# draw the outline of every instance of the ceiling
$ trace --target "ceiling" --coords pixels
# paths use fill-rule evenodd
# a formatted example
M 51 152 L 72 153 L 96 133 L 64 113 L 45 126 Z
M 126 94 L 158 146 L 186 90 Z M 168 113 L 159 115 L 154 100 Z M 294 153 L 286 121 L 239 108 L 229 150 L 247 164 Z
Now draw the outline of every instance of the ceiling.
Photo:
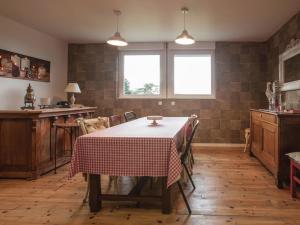
M 182 6 L 187 6 L 190 10 L 187 16 L 187 28 L 189 32 L 197 41 L 265 41 L 273 34 L 294 15 L 300 10 L 300 0 L 25 0 L 0 0 L 0 14 L 19 22 L 63 40 L 73 43 L 92 43 L 103 42 L 115 32 L 116 19 L 112 13 L 113 9 L 119 9 L 123 12 L 120 18 L 120 31 L 123 37 L 129 42 L 172 41 L 182 31 L 183 21 L 182 14 L 180 10 Z

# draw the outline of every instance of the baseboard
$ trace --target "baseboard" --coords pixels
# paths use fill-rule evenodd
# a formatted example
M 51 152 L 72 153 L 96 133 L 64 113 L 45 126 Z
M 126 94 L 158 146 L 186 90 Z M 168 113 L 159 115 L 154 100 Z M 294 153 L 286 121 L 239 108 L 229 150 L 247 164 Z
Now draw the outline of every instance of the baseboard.
M 231 149 L 240 150 L 244 148 L 245 146 L 245 144 L 233 143 L 193 143 L 192 146 L 198 149 Z

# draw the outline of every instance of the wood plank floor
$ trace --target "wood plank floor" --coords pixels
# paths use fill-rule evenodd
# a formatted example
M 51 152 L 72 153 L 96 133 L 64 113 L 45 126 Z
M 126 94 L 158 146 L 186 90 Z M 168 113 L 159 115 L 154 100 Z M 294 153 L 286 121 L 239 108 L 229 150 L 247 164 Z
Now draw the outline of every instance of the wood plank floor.
M 169 215 L 162 215 L 158 205 L 148 205 L 142 204 L 139 209 L 132 203 L 118 203 L 104 202 L 102 211 L 96 214 L 90 213 L 87 205 L 82 203 L 86 185 L 81 175 L 77 175 L 74 179 L 68 180 L 68 165 L 60 169 L 56 175 L 50 173 L 35 181 L 13 180 L 0 179 L 0 225 L 24 225 L 53 224 L 62 225 L 85 224 L 89 225 L 96 224 L 106 225 L 117 224 L 143 225 L 158 224 L 165 224 L 236 225 L 246 225 L 250 224 L 265 225 L 300 225 L 300 199 L 291 199 L 288 189 L 281 190 L 277 189 L 270 174 L 261 166 L 257 160 L 238 150 L 201 150 L 196 153 L 196 163 L 193 177 L 198 188 L 192 193 L 189 184 L 185 189 L 194 215 L 188 216 L 182 197 L 178 195 L 173 213 Z M 119 192 L 126 192 L 133 184 L 133 180 L 129 178 L 121 178 Z M 104 177 L 103 182 L 107 190 L 111 192 L 107 184 L 108 179 Z M 152 191 L 157 191 L 155 187 Z

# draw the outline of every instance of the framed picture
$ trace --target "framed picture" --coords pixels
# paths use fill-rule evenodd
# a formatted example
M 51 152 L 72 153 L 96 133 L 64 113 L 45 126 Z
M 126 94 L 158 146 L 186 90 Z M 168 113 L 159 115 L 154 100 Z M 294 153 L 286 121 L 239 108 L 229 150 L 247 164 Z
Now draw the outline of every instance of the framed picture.
M 9 78 L 29 80 L 39 81 L 46 82 L 50 82 L 50 62 L 45 60 L 40 59 L 12 52 L 0 49 L 0 77 Z

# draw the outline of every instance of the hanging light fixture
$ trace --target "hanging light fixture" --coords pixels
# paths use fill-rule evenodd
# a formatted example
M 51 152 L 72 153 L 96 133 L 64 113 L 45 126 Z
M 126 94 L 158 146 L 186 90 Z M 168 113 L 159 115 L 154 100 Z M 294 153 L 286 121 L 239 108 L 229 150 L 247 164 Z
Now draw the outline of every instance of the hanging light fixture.
M 182 45 L 187 45 L 194 44 L 195 42 L 194 38 L 190 35 L 189 35 L 187 30 L 186 29 L 186 21 L 185 17 L 188 12 L 188 8 L 185 7 L 180 10 L 182 11 L 184 18 L 184 30 L 182 32 L 175 40 L 176 43 Z
M 114 46 L 127 46 L 128 44 L 124 38 L 123 39 L 119 32 L 119 16 L 121 15 L 121 11 L 117 10 L 115 10 L 113 11 L 116 16 L 117 20 L 117 30 L 113 36 L 107 40 L 107 43 Z

